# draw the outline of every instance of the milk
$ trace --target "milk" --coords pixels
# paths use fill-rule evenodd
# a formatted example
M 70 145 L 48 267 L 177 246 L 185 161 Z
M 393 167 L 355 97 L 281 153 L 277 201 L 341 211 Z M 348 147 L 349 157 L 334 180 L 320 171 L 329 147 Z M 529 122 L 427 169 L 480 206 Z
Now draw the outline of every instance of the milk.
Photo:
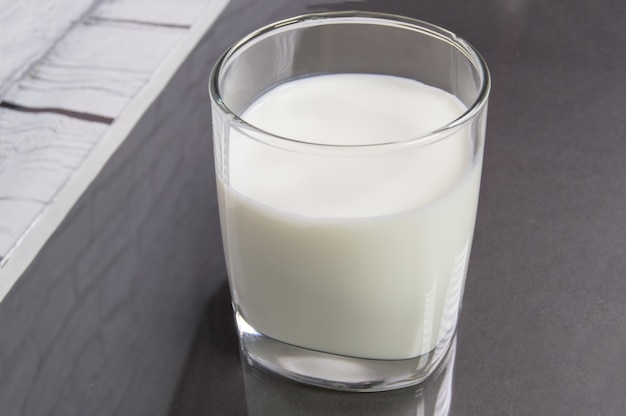
M 472 145 L 466 133 L 453 131 L 451 136 L 422 147 L 412 139 L 446 125 L 463 114 L 465 107 L 453 95 L 411 80 L 383 75 L 344 74 L 309 77 L 281 85 L 257 99 L 241 117 L 247 122 L 272 134 L 297 140 L 285 144 L 248 133 L 245 126 L 232 126 L 225 155 L 227 168 L 217 181 L 222 230 L 234 302 L 244 319 L 258 331 L 274 339 L 297 346 L 347 356 L 378 359 L 409 359 L 429 352 L 453 331 L 461 298 L 475 220 L 481 164 L 472 160 Z M 297 142 L 342 145 L 340 149 L 302 144 Z M 357 144 L 371 145 L 355 149 L 348 146 Z

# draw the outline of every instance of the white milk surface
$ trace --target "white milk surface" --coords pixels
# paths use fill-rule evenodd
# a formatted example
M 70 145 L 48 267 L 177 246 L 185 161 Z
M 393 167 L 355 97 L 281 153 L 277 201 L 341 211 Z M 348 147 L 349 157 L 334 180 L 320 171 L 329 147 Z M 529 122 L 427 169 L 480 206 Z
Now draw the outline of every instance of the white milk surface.
M 334 154 L 322 145 L 307 153 L 263 144 L 232 127 L 228 144 L 228 173 L 217 178 L 224 242 L 235 303 L 245 319 L 259 332 L 278 340 L 301 347 L 348 356 L 381 359 L 406 359 L 428 353 L 453 330 L 461 297 L 474 226 L 480 178 L 480 163 L 472 163 L 472 146 L 466 133 L 459 133 L 427 146 L 417 146 L 406 141 L 444 126 L 465 112 L 463 104 L 450 94 L 411 80 L 383 75 L 345 74 L 310 77 L 284 84 L 263 95 L 246 110 L 242 119 L 268 132 L 301 141 L 337 145 L 376 144 L 403 141 L 405 146 L 372 146 L 380 150 L 344 149 Z

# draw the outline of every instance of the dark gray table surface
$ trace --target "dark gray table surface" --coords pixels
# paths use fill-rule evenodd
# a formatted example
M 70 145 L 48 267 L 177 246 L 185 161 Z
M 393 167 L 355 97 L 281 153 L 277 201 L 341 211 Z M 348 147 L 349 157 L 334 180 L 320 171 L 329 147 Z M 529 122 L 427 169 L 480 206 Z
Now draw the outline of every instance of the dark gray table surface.
M 439 24 L 463 36 L 481 52 L 490 67 L 493 79 L 483 177 L 476 231 L 459 328 L 450 390 L 440 394 L 452 394 L 450 415 L 626 415 L 626 20 L 626 3 L 620 1 L 528 0 L 467 0 L 273 1 L 233 0 L 210 33 L 216 56 L 232 42 L 255 28 L 279 19 L 311 11 L 360 9 L 402 14 Z M 371 394 L 345 394 L 304 387 L 251 371 L 240 363 L 226 285 L 210 303 L 172 404 L 171 415 L 251 415 L 430 414 L 439 386 L 424 386 L 391 393 Z

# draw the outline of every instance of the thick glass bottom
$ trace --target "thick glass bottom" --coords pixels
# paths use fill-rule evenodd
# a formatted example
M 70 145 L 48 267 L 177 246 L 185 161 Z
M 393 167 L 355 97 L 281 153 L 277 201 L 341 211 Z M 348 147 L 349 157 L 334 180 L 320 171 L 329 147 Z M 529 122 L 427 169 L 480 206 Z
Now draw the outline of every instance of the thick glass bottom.
M 241 347 L 244 355 L 251 366 L 267 370 L 292 380 L 328 389 L 347 391 L 370 392 L 393 390 L 415 385 L 423 381 L 437 369 L 451 344 L 453 331 L 446 335 L 434 350 L 426 354 L 406 360 L 381 360 L 357 358 L 321 352 L 298 347 L 275 340 L 258 332 L 236 311 L 235 315 Z

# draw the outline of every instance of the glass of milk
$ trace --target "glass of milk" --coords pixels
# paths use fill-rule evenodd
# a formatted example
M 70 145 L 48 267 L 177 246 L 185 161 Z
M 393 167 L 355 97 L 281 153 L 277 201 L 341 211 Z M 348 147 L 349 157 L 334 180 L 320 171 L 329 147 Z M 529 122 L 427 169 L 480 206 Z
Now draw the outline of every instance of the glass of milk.
M 216 174 L 222 235 L 235 314 L 243 356 L 253 365 L 295 380 L 332 389 L 360 391 L 390 390 L 416 384 L 435 371 L 450 346 L 457 322 L 472 241 L 479 192 L 490 78 L 484 60 L 466 41 L 440 27 L 405 17 L 362 12 L 341 12 L 300 16 L 264 27 L 234 44 L 216 63 L 210 82 Z

